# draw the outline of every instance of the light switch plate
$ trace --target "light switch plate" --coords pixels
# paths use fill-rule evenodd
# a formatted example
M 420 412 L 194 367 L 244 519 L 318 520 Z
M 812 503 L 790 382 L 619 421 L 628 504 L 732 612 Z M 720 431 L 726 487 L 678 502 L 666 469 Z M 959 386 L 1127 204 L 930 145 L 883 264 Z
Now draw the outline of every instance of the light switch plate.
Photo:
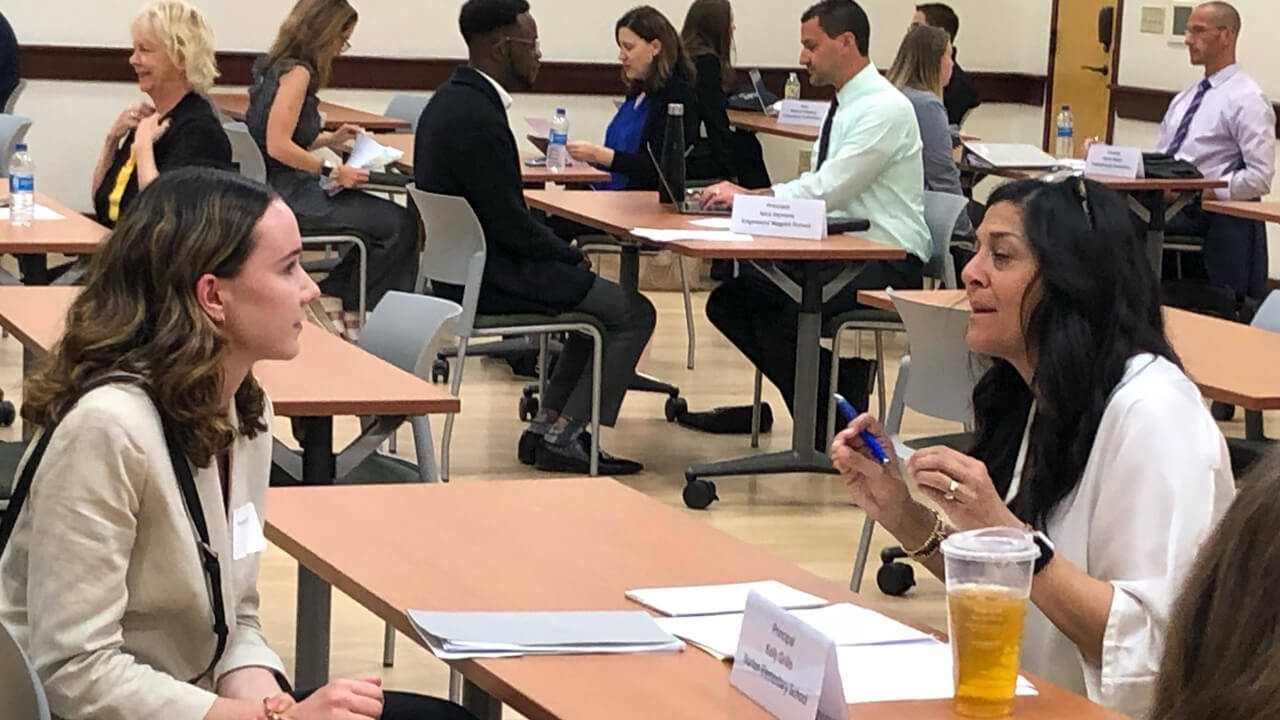
M 1141 10 L 1141 32 L 1152 34 L 1165 34 L 1166 30 L 1166 8 L 1157 6 L 1144 6 Z

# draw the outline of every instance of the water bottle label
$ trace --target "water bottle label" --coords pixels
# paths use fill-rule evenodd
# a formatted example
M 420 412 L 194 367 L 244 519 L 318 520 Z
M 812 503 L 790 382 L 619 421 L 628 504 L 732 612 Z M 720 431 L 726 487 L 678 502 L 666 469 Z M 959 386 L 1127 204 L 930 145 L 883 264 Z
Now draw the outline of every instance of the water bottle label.
M 556 145 L 567 145 L 567 132 L 559 132 L 552 130 L 549 135 L 549 143 Z
M 25 192 L 34 192 L 34 175 L 23 175 L 11 174 L 9 178 L 10 193 Z
M 1071 127 L 1063 126 L 1059 126 L 1057 129 L 1057 137 L 1071 137 L 1073 133 L 1073 129 Z

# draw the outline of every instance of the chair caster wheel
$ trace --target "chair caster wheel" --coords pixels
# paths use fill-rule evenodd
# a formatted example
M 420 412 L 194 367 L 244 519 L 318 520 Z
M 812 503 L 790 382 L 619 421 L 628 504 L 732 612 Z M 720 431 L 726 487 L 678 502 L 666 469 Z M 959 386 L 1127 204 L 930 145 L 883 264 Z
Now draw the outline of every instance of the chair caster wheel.
M 687 483 L 683 491 L 683 499 L 687 507 L 694 509 L 705 509 L 718 498 L 715 484 L 710 481 L 702 480 L 686 476 Z
M 5 400 L 0 400 L 0 426 L 7 427 L 12 425 L 16 419 L 16 412 L 15 407 L 12 402 Z
M 438 358 L 432 363 L 431 378 L 433 383 L 449 383 L 450 367 L 448 361 L 443 358 Z
M 667 422 L 675 422 L 680 415 L 688 412 L 688 404 L 685 398 L 677 396 L 669 396 L 665 402 L 664 411 Z
M 518 411 L 519 417 L 522 422 L 530 422 L 539 411 L 540 404 L 538 398 L 531 392 L 529 388 L 526 388 L 519 401 Z
M 892 546 L 882 550 L 881 555 L 882 566 L 878 569 L 876 579 L 877 585 L 882 593 L 892 596 L 902 596 L 915 585 L 914 569 L 910 565 L 895 561 L 901 558 L 906 558 L 906 553 L 898 546 Z

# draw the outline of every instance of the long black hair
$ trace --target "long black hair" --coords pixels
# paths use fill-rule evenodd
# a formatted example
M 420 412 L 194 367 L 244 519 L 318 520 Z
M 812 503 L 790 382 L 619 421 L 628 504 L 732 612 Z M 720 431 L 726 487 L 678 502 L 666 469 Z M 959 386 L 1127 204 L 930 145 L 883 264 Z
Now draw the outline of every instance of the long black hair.
M 1125 200 L 1101 183 L 1075 178 L 1055 183 L 1026 179 L 1003 185 L 990 195 L 989 206 L 1008 201 L 1020 207 L 1024 234 L 1039 267 L 1023 299 L 1022 322 L 1034 374 L 1030 388 L 1010 362 L 997 359 L 973 390 L 977 440 L 971 454 L 985 463 L 1000 495 L 1007 493 L 1033 397 L 1038 399 L 1020 490 L 1010 507 L 1019 518 L 1043 529 L 1053 509 L 1078 486 L 1111 393 L 1123 377 L 1130 357 L 1147 352 L 1181 365 L 1165 335 L 1157 279 L 1132 224 Z

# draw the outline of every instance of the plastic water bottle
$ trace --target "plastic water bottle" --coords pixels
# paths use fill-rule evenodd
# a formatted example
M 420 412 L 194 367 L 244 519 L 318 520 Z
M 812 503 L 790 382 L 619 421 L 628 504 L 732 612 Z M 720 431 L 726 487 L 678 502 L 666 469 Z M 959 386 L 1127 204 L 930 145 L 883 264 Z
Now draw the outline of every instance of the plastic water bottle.
M 801 89 L 800 80 L 795 72 L 791 72 L 786 82 L 784 90 L 784 99 L 795 100 L 800 99 Z
M 35 168 L 25 143 L 18 143 L 8 167 L 10 191 L 10 213 L 11 223 L 16 226 L 31 226 L 34 214 L 34 192 L 35 182 L 34 178 Z
M 564 108 L 557 108 L 555 116 L 552 121 L 549 133 L 546 157 L 546 166 L 549 171 L 557 173 L 562 172 L 568 164 L 567 142 L 569 129 L 569 122 Z
M 1060 159 L 1074 158 L 1073 125 L 1073 117 L 1068 104 L 1063 104 L 1056 118 L 1056 156 Z

